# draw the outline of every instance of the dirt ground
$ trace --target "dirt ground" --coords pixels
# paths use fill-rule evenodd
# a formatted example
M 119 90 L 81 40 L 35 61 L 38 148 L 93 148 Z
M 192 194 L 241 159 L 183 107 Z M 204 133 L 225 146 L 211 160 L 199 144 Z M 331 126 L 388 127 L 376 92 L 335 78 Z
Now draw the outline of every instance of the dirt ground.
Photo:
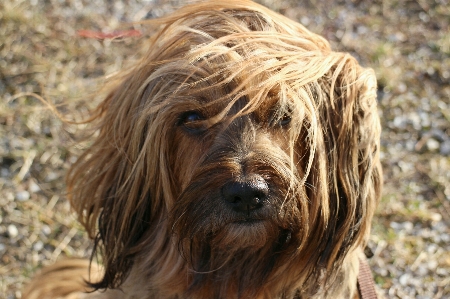
M 184 1 L 50 0 L 1 0 L 0 5 L 0 298 L 21 298 L 21 288 L 36 270 L 64 256 L 89 256 L 90 245 L 65 200 L 64 173 L 79 153 L 81 147 L 71 141 L 76 128 L 64 124 L 40 101 L 41 97 L 51 101 L 62 113 L 71 111 L 71 118 L 80 119 L 95 103 L 83 101 L 85 96 L 101 84 L 104 76 L 122 68 L 124 64 L 139 55 L 143 37 L 130 37 L 114 40 L 102 40 L 81 36 L 79 29 L 110 32 L 118 28 L 142 30 L 139 25 L 132 26 L 125 23 L 161 16 L 171 11 Z M 448 0 L 389 0 L 379 1 L 352 0 L 328 1 L 260 0 L 263 4 L 303 24 L 311 30 L 326 37 L 336 50 L 350 52 L 364 65 L 375 69 L 379 86 L 379 111 L 382 123 L 382 156 L 385 186 L 382 199 L 373 224 L 373 233 L 369 245 L 373 255 L 370 262 L 378 288 L 389 298 L 450 298 L 450 4 Z

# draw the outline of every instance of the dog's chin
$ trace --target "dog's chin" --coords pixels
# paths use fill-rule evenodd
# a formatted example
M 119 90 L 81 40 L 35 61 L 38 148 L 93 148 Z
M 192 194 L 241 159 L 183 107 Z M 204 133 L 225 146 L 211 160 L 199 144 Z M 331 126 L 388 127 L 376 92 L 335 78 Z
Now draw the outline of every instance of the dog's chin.
M 213 244 L 217 247 L 229 250 L 253 249 L 254 250 L 266 247 L 272 247 L 273 243 L 277 240 L 280 234 L 280 229 L 269 220 L 253 219 L 243 219 L 245 220 L 240 220 L 226 224 L 213 238 Z

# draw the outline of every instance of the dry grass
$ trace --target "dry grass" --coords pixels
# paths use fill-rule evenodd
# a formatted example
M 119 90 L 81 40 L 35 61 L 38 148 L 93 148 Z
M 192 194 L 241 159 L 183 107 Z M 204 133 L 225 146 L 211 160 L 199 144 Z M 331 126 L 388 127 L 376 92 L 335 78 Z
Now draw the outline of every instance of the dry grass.
M 379 81 L 379 104 L 383 127 L 382 145 L 385 174 L 384 195 L 374 223 L 374 233 L 369 245 L 374 255 L 370 261 L 377 282 L 388 298 L 450 298 L 450 42 L 450 5 L 448 0 L 337 1 L 332 5 L 313 0 L 305 1 L 301 6 L 294 0 L 275 1 L 266 0 L 262 3 L 300 22 L 330 40 L 336 49 L 352 52 L 363 64 L 375 68 Z M 22 286 L 36 269 L 62 256 L 89 256 L 89 244 L 64 199 L 64 173 L 80 149 L 70 141 L 77 128 L 65 125 L 38 99 L 43 97 L 58 106 L 59 111 L 71 113 L 71 117 L 80 118 L 94 103 L 85 102 L 83 97 L 100 84 L 103 76 L 121 68 L 124 62 L 138 54 L 143 38 L 129 38 L 114 41 L 82 38 L 75 33 L 81 29 L 112 30 L 121 26 L 120 21 L 133 21 L 145 16 L 158 16 L 172 9 L 173 2 L 128 0 L 125 5 L 120 1 L 88 0 L 46 1 L 44 5 L 38 1 L 2 0 L 0 6 L 0 298 L 20 298 Z

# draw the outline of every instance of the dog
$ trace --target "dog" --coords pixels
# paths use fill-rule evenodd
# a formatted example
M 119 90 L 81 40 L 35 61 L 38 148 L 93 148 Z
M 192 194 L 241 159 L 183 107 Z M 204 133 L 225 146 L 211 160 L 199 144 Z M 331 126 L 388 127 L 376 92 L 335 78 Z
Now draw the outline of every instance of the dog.
M 328 42 L 299 24 L 262 6 L 249 1 L 219 0 L 188 5 L 169 16 L 155 21 L 161 29 L 151 38 L 147 53 L 132 67 L 122 72 L 89 120 L 95 139 L 69 170 L 67 177 L 69 200 L 80 221 L 94 242 L 93 257 L 100 256 L 101 263 L 78 260 L 62 261 L 42 271 L 27 288 L 24 298 L 126 298 L 159 299 L 308 298 L 358 298 L 357 279 L 362 252 L 368 240 L 373 215 L 380 197 L 382 177 L 379 155 L 380 125 L 376 100 L 376 77 L 371 69 L 361 67 L 350 54 L 332 51 Z

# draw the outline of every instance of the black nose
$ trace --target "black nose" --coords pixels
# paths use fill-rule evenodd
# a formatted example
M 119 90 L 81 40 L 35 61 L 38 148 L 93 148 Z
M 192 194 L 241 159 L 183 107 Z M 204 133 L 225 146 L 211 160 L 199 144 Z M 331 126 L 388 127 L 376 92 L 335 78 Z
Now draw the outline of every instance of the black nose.
M 248 180 L 242 181 L 233 181 L 226 184 L 222 187 L 222 194 L 224 199 L 235 211 L 240 212 L 244 212 L 248 213 L 252 210 L 260 208 L 264 205 L 264 202 L 268 195 L 269 189 L 267 184 L 265 180 L 260 176 L 251 176 Z

